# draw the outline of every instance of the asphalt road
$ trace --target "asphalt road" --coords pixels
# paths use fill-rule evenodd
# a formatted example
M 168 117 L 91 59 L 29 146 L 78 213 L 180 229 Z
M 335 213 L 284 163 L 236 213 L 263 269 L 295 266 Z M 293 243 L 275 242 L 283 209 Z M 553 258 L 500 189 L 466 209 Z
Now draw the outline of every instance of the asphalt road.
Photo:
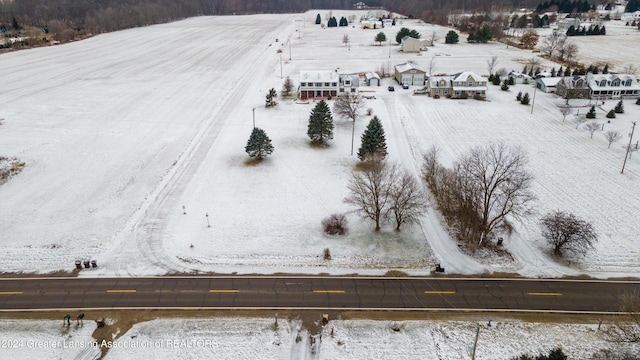
M 152 309 L 187 308 L 217 309 L 236 308 L 269 309 L 306 309 L 379 310 L 383 309 L 421 311 L 445 310 L 450 311 L 528 311 L 590 313 L 616 312 L 619 308 L 618 297 L 625 293 L 640 290 L 640 281 L 547 280 L 527 279 L 425 278 L 269 276 L 200 276 L 194 277 L 94 278 L 0 278 L 0 311 L 48 309 L 86 309 L 148 308 Z

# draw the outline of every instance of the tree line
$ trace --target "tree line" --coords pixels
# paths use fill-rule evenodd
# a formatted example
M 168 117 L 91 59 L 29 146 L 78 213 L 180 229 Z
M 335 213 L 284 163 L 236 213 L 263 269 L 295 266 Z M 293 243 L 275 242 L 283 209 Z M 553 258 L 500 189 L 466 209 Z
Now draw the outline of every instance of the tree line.
M 6 33 L 11 32 L 15 21 L 19 29 L 30 27 L 57 34 L 66 33 L 66 37 L 80 37 L 84 35 L 101 33 L 136 27 L 169 22 L 194 16 L 272 13 L 295 13 L 304 12 L 310 9 L 353 9 L 353 0 L 170 0 L 86 0 L 82 1 L 50 0 L 44 2 L 40 0 L 15 0 L 11 2 L 0 2 L 0 25 Z M 535 1 L 497 0 L 490 3 L 478 0 L 371 0 L 366 3 L 371 7 L 379 7 L 411 17 L 434 23 L 445 24 L 447 15 L 451 10 L 472 11 L 485 11 L 535 5 Z

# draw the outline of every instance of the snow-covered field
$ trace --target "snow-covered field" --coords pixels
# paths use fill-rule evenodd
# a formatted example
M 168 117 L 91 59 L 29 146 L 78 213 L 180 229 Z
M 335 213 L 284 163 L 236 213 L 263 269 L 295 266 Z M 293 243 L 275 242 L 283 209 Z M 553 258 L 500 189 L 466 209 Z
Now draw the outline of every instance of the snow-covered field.
M 396 234 L 389 225 L 376 235 L 370 223 L 349 214 L 350 234 L 342 239 L 323 236 L 320 223 L 325 216 L 351 210 L 343 201 L 349 176 L 358 159 L 350 155 L 351 129 L 350 122 L 337 118 L 335 136 L 327 149 L 310 148 L 306 134 L 307 120 L 314 103 L 302 104 L 283 99 L 275 109 L 263 107 L 268 88 L 282 89 L 283 77 L 290 76 L 297 86 L 299 70 L 337 69 L 341 72 L 367 72 L 411 60 L 437 73 L 468 70 L 487 75 L 487 59 L 497 55 L 499 68 L 520 70 L 535 53 L 497 44 L 443 44 L 447 29 L 407 19 L 384 33 L 391 39 L 402 25 L 428 36 L 435 30 L 441 40 L 421 55 L 400 53 L 395 43 L 373 46 L 376 32 L 355 27 L 323 29 L 313 23 L 317 10 L 303 14 L 206 17 L 101 35 L 79 42 L 0 55 L 1 97 L 0 155 L 25 161 L 24 171 L 0 187 L 1 271 L 40 272 L 72 269 L 75 259 L 97 259 L 100 268 L 80 271 L 82 276 L 163 274 L 169 272 L 192 272 L 382 274 L 391 269 L 424 275 L 439 261 L 451 272 L 468 273 L 508 271 L 533 277 L 585 273 L 600 277 L 640 274 L 637 215 L 640 205 L 638 155 L 628 160 L 624 176 L 620 174 L 627 137 L 608 149 L 601 131 L 592 140 L 584 129 L 576 130 L 573 114 L 564 123 L 556 105 L 564 103 L 553 95 L 536 92 L 534 106 L 522 106 L 514 100 L 518 91 L 534 93 L 531 87 L 519 84 L 506 93 L 491 85 L 487 102 L 435 99 L 400 89 L 390 94 L 385 87 L 393 81 L 385 78 L 382 86 L 361 89 L 374 97 L 366 106 L 383 121 L 391 160 L 420 176 L 422 152 L 436 144 L 447 164 L 474 146 L 498 140 L 525 147 L 535 180 L 537 215 L 517 225 L 516 233 L 504 242 L 516 260 L 494 262 L 461 254 L 432 209 L 419 225 Z M 594 223 L 601 241 L 584 259 L 566 266 L 549 258 L 537 225 L 540 214 L 557 209 L 569 211 Z M 612 22 L 607 36 L 575 41 L 591 55 L 596 52 L 587 44 L 599 40 L 611 50 L 599 54 L 618 58 L 614 65 L 633 63 L 639 68 L 637 56 L 622 49 L 640 38 L 640 33 Z M 243 150 L 252 128 L 254 109 L 256 126 L 264 129 L 273 141 L 275 152 L 261 164 L 252 164 Z M 607 124 L 600 109 L 597 121 L 626 135 L 640 111 L 633 101 L 625 101 L 626 113 Z M 356 124 L 356 151 L 368 118 Z M 330 248 L 332 261 L 322 260 L 322 249 Z M 333 16 L 348 16 L 359 12 L 335 11 Z M 601 109 L 612 109 L 617 101 L 608 101 Z M 560 67 L 541 58 L 543 67 Z M 342 43 L 344 34 L 349 35 L 350 47 Z
M 536 355 L 560 346 L 570 359 L 587 359 L 604 349 L 615 349 L 619 353 L 628 352 L 634 355 L 640 351 L 639 346 L 612 344 L 603 332 L 598 330 L 598 324 L 555 324 L 530 322 L 508 319 L 493 319 L 489 328 L 488 319 L 475 321 L 417 321 L 331 320 L 318 335 L 310 335 L 298 321 L 279 320 L 276 328 L 274 319 L 256 318 L 216 318 L 212 319 L 157 319 L 136 324 L 124 333 L 118 333 L 115 341 L 92 338 L 91 333 L 97 327 L 87 321 L 83 327 L 76 327 L 74 322 L 69 328 L 56 321 L 0 321 L 0 334 L 9 345 L 2 348 L 2 358 L 20 359 L 95 359 L 103 348 L 109 349 L 104 359 L 341 359 L 469 359 L 478 327 L 479 331 L 475 358 L 479 360 L 506 360 L 524 353 Z

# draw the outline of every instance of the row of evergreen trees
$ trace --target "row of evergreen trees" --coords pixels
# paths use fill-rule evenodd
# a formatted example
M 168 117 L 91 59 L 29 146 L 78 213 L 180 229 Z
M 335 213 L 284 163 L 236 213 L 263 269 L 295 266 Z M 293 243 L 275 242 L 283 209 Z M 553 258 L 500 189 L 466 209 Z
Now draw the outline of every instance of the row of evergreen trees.
M 595 9 L 595 5 L 589 4 L 587 0 L 577 0 L 573 1 L 565 0 L 552 0 L 550 1 L 545 1 L 544 3 L 540 3 L 536 8 L 536 13 L 541 13 L 554 10 L 555 7 L 557 7 L 557 11 L 561 13 L 582 13 L 587 12 L 590 10 Z
M 577 30 L 573 25 L 569 27 L 566 33 L 567 36 L 573 36 L 596 35 L 606 35 L 606 29 L 604 25 L 601 27 L 598 25 L 591 25 L 587 28 L 581 25 Z
M 349 25 L 348 21 L 345 17 L 341 17 L 341 18 L 338 23 L 337 18 L 333 16 L 328 20 L 327 27 L 335 27 L 340 26 L 340 27 Z M 320 24 L 318 22 L 318 19 L 316 17 L 316 24 Z M 318 17 L 320 16 L 318 13 L 317 17 Z

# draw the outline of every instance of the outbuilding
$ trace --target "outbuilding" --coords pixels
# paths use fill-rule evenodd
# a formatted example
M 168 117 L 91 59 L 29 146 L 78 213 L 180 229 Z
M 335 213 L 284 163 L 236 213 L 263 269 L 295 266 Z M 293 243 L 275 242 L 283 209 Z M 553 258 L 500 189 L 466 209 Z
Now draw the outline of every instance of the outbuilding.
M 413 63 L 402 63 L 394 66 L 394 76 L 396 80 L 399 84 L 406 84 L 410 85 L 423 86 L 425 83 L 425 79 L 426 71 L 419 66 Z
M 382 85 L 380 83 L 381 79 L 379 75 L 377 73 L 373 72 L 369 72 L 365 74 L 365 82 L 367 86 L 378 86 Z

